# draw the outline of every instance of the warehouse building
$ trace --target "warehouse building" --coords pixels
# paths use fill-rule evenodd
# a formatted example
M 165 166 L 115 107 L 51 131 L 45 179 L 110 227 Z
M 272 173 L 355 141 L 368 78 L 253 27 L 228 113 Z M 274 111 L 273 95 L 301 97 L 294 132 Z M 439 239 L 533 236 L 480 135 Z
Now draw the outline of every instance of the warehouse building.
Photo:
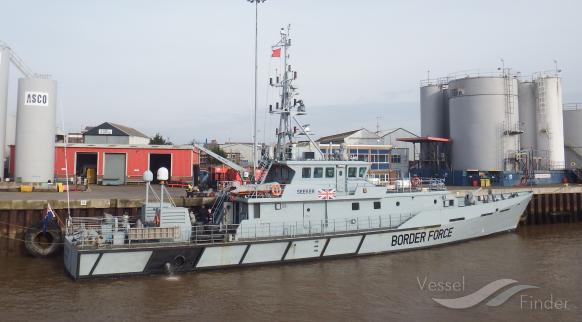
M 199 152 L 189 145 L 180 146 L 170 145 L 137 145 L 115 144 L 71 144 L 57 143 L 55 147 L 55 180 L 64 181 L 66 176 L 87 179 L 88 183 L 108 185 L 120 185 L 132 183 L 141 183 L 143 172 L 149 169 L 155 173 L 161 167 L 166 167 L 169 171 L 171 181 L 179 181 L 184 182 L 192 180 L 194 166 L 199 165 Z M 14 166 L 11 162 L 10 167 L 11 176 L 14 172 Z M 11 145 L 11 157 L 15 152 L 15 148 Z
M 404 147 L 394 148 L 391 144 L 387 144 L 381 136 L 362 127 L 361 129 L 346 132 L 323 137 L 318 140 L 319 146 L 324 155 L 332 156 L 340 153 L 340 147 L 344 146 L 349 159 L 364 161 L 372 163 L 369 174 L 370 178 L 377 179 L 381 182 L 388 182 L 394 179 L 408 177 L 408 148 Z

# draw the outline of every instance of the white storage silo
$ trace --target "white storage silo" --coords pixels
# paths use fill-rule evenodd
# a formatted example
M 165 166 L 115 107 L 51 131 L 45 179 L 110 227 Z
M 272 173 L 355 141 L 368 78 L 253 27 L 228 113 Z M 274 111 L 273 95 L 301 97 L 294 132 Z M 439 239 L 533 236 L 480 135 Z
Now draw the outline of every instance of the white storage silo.
M 562 95 L 561 82 L 559 77 L 555 76 L 541 76 L 535 80 L 536 86 L 537 103 L 536 116 L 536 131 L 537 148 L 540 153 L 547 155 L 547 165 L 551 169 L 563 169 L 565 165 L 564 146 L 564 133 L 563 118 Z
M 514 77 L 493 76 L 491 77 L 471 77 L 455 79 L 449 82 L 449 114 L 450 136 L 453 141 L 452 148 L 452 167 L 456 170 L 470 170 L 495 171 L 510 170 L 511 162 L 507 162 L 519 148 L 519 122 L 517 90 L 518 86 L 517 81 Z
M 520 137 L 520 143 L 521 149 L 528 150 L 535 150 L 537 145 L 536 140 L 536 87 L 534 82 L 528 81 L 519 82 L 518 98 L 519 104 L 519 119 L 523 132 Z
M 564 109 L 563 114 L 564 138 L 566 166 L 568 168 L 582 168 L 582 105 L 572 109 Z
M 36 78 L 20 78 L 18 84 L 17 111 L 17 118 L 15 148 L 15 180 L 23 182 L 42 182 L 53 181 L 54 177 L 56 114 L 57 85 L 55 80 Z
M 421 136 L 444 137 L 449 137 L 449 120 L 448 101 L 446 91 L 442 85 L 431 84 L 420 87 L 421 126 Z
M 7 106 L 9 74 L 10 54 L 8 47 L 3 47 L 0 43 L 0 179 L 4 179 L 4 163 L 6 156 L 5 152 L 6 140 L 6 128 Z

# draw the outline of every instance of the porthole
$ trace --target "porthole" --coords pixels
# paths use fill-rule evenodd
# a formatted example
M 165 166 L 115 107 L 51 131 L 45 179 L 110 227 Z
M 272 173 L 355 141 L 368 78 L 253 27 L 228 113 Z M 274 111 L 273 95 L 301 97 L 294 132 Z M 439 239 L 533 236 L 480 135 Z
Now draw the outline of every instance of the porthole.
M 396 206 L 400 206 L 400 202 L 398 200 L 396 203 Z
M 306 212 L 310 212 L 310 208 L 305 209 L 308 211 Z
M 434 200 L 434 204 L 437 204 L 437 200 L 435 198 Z

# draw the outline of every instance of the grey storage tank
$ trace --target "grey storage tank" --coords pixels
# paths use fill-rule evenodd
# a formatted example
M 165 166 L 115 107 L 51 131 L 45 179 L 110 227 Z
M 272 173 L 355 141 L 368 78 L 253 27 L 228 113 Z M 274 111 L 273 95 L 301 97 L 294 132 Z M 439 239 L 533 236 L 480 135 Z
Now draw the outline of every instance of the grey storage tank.
M 523 132 L 520 137 L 520 141 L 521 149 L 528 150 L 536 150 L 537 146 L 536 123 L 536 86 L 534 82 L 530 81 L 526 81 L 522 82 L 519 82 L 518 98 L 519 104 L 519 121 Z
M 8 87 L 9 76 L 10 54 L 9 48 L 4 46 L 0 43 L 0 179 L 4 179 L 4 164 L 6 156 L 5 152 L 6 144 L 6 129 L 7 109 Z
M 38 78 L 20 78 L 18 82 L 17 113 L 17 118 L 15 148 L 15 180 L 22 182 L 42 182 L 53 181 L 54 177 L 55 143 L 56 119 L 57 84 L 54 80 Z
M 519 123 L 517 92 L 517 79 L 512 76 L 469 77 L 456 79 L 449 82 L 449 114 L 450 136 L 453 141 L 452 148 L 452 168 L 458 170 L 471 170 L 494 171 L 510 170 L 513 163 L 510 159 L 519 148 Z
M 449 137 L 449 114 L 448 101 L 446 93 L 446 85 L 438 84 L 430 84 L 422 85 L 421 83 L 420 94 L 421 130 L 421 136 L 444 137 Z
M 576 169 L 582 168 L 582 104 L 576 104 L 572 106 L 564 109 L 563 114 L 564 138 L 566 164 L 567 168 Z

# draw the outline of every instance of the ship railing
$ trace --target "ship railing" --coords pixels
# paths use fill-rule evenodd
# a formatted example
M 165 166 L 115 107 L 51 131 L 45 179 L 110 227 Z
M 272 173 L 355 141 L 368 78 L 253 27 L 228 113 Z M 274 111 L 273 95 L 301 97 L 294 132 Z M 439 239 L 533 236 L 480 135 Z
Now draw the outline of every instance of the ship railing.
M 442 191 L 446 190 L 445 180 L 444 178 L 426 177 L 414 177 L 407 179 L 395 180 L 395 184 L 391 185 L 387 185 L 387 193 L 394 192 L 392 193 L 401 192 L 416 192 L 425 190 L 434 191 Z
M 67 239 L 78 249 L 130 248 L 135 247 L 186 244 L 222 244 L 240 241 L 255 241 L 296 238 L 323 237 L 366 232 L 372 231 L 396 229 L 415 216 L 412 212 L 395 214 L 351 218 L 320 220 L 279 222 L 245 221 L 241 224 L 220 224 L 198 225 L 192 226 L 189 239 L 179 227 L 138 227 L 133 223 L 115 226 L 96 218 L 75 218 L 77 223 L 68 225 L 66 233 Z
M 256 184 L 257 188 L 252 190 L 248 193 L 245 194 L 241 193 L 234 194 L 240 196 L 251 199 L 264 198 L 280 198 L 283 194 L 287 185 L 288 184 L 284 184 L 276 183 L 276 185 L 269 183 L 264 183 L 260 184 Z M 278 191 L 275 187 L 279 187 Z
M 287 238 L 322 237 L 340 235 L 352 233 L 367 232 L 382 229 L 396 229 L 410 219 L 414 217 L 414 213 L 401 213 L 397 214 L 372 216 L 360 218 L 352 218 L 304 221 L 276 222 L 244 222 L 239 225 L 202 225 L 193 227 L 192 236 L 192 242 L 196 244 L 206 244 L 227 243 L 237 241 L 257 241 Z

